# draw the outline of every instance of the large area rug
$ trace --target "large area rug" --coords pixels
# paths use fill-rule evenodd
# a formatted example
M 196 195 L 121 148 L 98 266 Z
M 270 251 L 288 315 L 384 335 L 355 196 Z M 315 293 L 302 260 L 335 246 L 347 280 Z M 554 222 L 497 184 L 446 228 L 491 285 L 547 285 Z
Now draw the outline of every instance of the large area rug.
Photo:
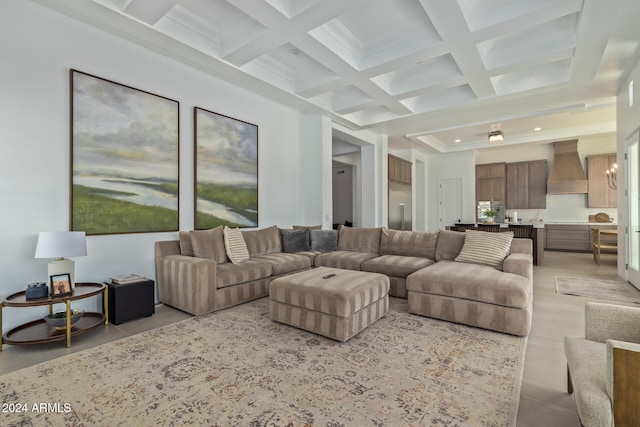
M 566 294 L 613 301 L 636 303 L 640 304 L 640 292 L 630 284 L 622 282 L 583 277 L 568 277 L 556 276 L 556 291 L 560 294 Z
M 3 403 L 24 403 L 27 410 L 19 414 L 2 413 L 2 425 L 143 426 L 199 425 L 218 426 L 511 426 L 515 425 L 520 393 L 526 339 L 407 314 L 406 300 L 391 298 L 391 313 L 344 344 L 270 321 L 267 298 L 202 317 L 197 317 L 0 376 L 0 396 Z M 43 412 L 34 410 L 33 403 L 53 403 Z

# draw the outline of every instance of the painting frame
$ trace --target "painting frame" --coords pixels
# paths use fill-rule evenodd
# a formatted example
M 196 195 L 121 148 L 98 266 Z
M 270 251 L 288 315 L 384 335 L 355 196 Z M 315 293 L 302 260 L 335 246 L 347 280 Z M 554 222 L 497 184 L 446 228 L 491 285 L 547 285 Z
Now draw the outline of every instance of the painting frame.
M 258 156 L 258 125 L 195 106 L 193 110 L 194 120 L 194 229 L 199 230 L 225 226 L 241 228 L 257 227 L 259 211 L 258 188 L 259 167 Z
M 73 294 L 73 289 L 71 283 L 70 273 L 64 273 L 60 274 L 50 275 L 50 288 L 51 296 L 54 297 L 64 296 Z
M 173 99 L 71 68 L 69 72 L 70 90 L 70 204 L 69 227 L 71 231 L 85 231 L 87 235 L 171 232 L 179 230 L 180 124 L 180 103 Z

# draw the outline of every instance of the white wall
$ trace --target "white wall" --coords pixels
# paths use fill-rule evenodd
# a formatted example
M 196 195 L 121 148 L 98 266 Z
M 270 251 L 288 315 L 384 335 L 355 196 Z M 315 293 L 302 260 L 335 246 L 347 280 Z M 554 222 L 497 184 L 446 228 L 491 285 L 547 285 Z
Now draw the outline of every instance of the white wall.
M 637 133 L 640 127 L 640 61 L 634 67 L 629 76 L 620 89 L 617 95 L 617 156 L 619 160 L 624 158 L 624 154 L 628 143 L 628 139 L 634 132 Z M 618 239 L 618 275 L 626 279 L 626 274 L 625 264 L 627 261 L 627 249 L 626 234 L 622 232 L 629 225 L 628 212 L 628 200 L 624 193 L 625 185 L 621 184 L 626 175 L 626 162 L 622 161 L 618 161 L 619 168 L 618 179 L 618 228 L 619 232 Z M 633 106 L 629 106 L 629 99 L 628 86 L 630 81 L 634 81 Z
M 68 231 L 69 221 L 70 156 L 69 135 L 69 69 L 72 68 L 180 101 L 180 229 L 192 229 L 193 222 L 193 107 L 197 106 L 259 125 L 259 227 L 275 224 L 284 227 L 306 220 L 300 206 L 303 194 L 322 193 L 322 182 L 303 183 L 299 180 L 301 164 L 306 163 L 299 145 L 304 136 L 302 116 L 298 113 L 247 91 L 28 1 L 4 1 L 0 7 L 0 51 L 3 55 L 0 70 L 0 141 L 2 145 L 0 191 L 3 197 L 0 221 L 4 241 L 0 248 L 0 298 L 24 289 L 27 282 L 46 280 L 47 260 L 33 259 L 38 231 Z M 113 274 L 138 273 L 154 279 L 154 241 L 175 239 L 175 232 L 88 237 L 88 256 L 76 259 L 76 280 L 101 282 Z M 38 316 L 38 308 L 22 309 L 4 308 L 3 330 Z M 330 166 L 330 150 L 326 161 Z
M 439 182 L 443 179 L 460 179 L 462 183 L 462 198 L 463 202 L 462 209 L 462 222 L 474 222 L 475 218 L 475 160 L 473 151 L 459 153 L 437 154 L 429 156 L 426 163 L 427 185 L 426 209 L 427 213 L 427 230 L 438 230 L 439 226 Z
M 375 134 L 369 131 L 354 131 L 336 123 L 332 124 L 333 137 L 360 147 L 360 160 L 353 162 L 353 155 L 345 155 L 335 156 L 334 160 L 359 166 L 353 172 L 358 174 L 356 186 L 359 191 L 358 197 L 360 204 L 356 207 L 357 213 L 357 218 L 354 222 L 354 226 L 367 227 L 378 227 L 387 225 L 387 202 L 388 198 L 387 171 L 388 140 L 386 135 Z M 331 186 L 331 179 L 326 183 Z

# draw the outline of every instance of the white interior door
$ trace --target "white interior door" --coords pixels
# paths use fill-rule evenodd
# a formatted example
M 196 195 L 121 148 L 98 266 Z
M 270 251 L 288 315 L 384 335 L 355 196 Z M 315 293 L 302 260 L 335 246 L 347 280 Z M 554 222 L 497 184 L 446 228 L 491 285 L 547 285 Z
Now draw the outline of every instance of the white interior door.
M 627 165 L 626 185 L 628 205 L 628 233 L 626 239 L 628 243 L 627 252 L 627 280 L 640 290 L 640 172 L 640 151 L 638 134 L 632 139 L 626 150 Z
M 462 198 L 462 178 L 454 178 L 452 179 L 441 179 L 439 182 L 439 228 L 444 230 L 446 226 L 450 226 L 457 222 L 463 221 L 465 220 L 464 216 Z

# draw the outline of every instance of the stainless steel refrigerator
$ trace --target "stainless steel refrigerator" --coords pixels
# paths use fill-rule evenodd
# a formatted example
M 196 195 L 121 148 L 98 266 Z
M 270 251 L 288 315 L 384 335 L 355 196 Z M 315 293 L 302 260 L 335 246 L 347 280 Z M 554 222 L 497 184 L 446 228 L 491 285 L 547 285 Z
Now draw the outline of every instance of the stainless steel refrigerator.
M 389 191 L 389 195 L 388 199 L 389 203 L 388 210 L 388 228 L 398 230 L 412 230 L 412 194 L 411 185 L 393 182 L 389 182 L 388 185 Z

